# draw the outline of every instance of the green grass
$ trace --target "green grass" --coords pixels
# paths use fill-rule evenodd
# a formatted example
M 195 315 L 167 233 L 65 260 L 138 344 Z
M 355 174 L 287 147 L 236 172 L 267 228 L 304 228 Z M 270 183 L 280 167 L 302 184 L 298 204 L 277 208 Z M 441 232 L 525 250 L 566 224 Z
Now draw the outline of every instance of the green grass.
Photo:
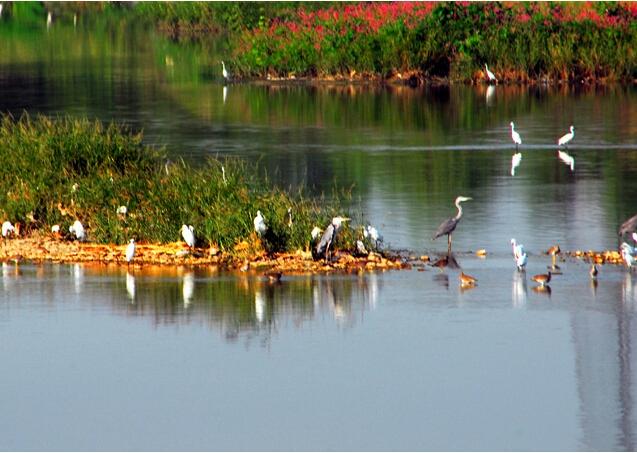
M 258 169 L 239 159 L 209 159 L 201 166 L 195 168 L 181 161 L 169 163 L 162 150 L 143 145 L 141 133 L 134 133 L 124 126 L 83 119 L 37 117 L 33 119 L 26 115 L 19 119 L 4 115 L 0 122 L 0 202 L 2 219 L 21 223 L 28 234 L 36 230 L 49 231 L 52 225 L 59 224 L 64 232 L 78 218 L 87 229 L 88 239 L 93 242 L 123 244 L 134 236 L 138 241 L 165 243 L 179 240 L 181 224 L 193 224 L 199 246 L 215 245 L 230 253 L 236 244 L 244 240 L 254 244 L 253 219 L 258 209 L 262 211 L 269 229 L 263 242 L 267 251 L 291 251 L 308 246 L 311 230 L 315 225 L 326 226 L 333 215 L 342 214 L 338 195 L 326 200 L 312 200 L 305 198 L 301 190 L 291 193 L 276 187 L 258 175 Z M 353 236 L 346 231 L 341 240 L 344 246 L 350 246 Z M 126 205 L 129 213 L 123 218 L 117 215 L 117 207 Z M 287 212 L 292 207 L 293 223 L 289 228 Z M 69 211 L 65 216 L 58 206 Z

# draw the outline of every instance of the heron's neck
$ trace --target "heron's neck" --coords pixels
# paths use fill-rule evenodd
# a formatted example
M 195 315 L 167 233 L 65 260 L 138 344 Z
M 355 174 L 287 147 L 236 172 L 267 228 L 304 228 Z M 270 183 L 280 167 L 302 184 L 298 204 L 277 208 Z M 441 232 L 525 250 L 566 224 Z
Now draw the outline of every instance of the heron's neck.
M 458 212 L 455 218 L 456 218 L 456 220 L 460 219 L 462 216 L 462 209 L 460 203 L 462 202 L 458 201 L 455 204 L 458 210 Z

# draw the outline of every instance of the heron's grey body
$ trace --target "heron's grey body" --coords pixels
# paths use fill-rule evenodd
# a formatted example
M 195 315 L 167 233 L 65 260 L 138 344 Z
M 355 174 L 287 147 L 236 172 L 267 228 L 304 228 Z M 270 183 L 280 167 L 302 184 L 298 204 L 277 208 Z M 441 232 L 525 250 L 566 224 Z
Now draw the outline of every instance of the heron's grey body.
M 619 234 L 620 238 L 627 234 L 637 230 L 637 214 L 636 214 L 630 218 L 623 223 L 620 227 L 618 231 L 618 236 Z
M 329 253 L 329 249 L 331 244 L 334 240 L 339 229 L 343 221 L 349 220 L 348 218 L 338 217 L 334 217 L 331 223 L 326 228 L 320 240 L 315 248 L 315 256 L 316 258 L 324 256 L 327 261 Z
M 455 201 L 455 204 L 458 210 L 457 215 L 446 220 L 439 226 L 432 239 L 434 240 L 441 236 L 446 235 L 448 236 L 448 254 L 452 253 L 451 252 L 451 235 L 456 228 L 458 223 L 462 216 L 462 209 L 460 204 L 461 202 L 471 200 L 471 197 L 458 196 Z

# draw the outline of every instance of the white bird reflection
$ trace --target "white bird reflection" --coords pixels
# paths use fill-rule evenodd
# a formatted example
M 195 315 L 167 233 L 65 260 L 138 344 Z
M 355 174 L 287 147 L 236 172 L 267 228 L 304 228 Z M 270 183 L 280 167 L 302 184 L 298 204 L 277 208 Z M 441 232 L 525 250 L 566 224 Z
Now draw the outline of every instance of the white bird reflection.
M 228 92 L 227 86 L 224 85 L 223 88 L 223 104 L 227 103 L 226 102 L 227 96 L 227 90 Z
M 2 264 L 2 274 L 3 286 L 5 291 L 9 291 L 13 285 L 13 280 L 18 274 L 18 269 L 16 265 L 14 270 L 8 263 L 4 262 Z
M 525 271 L 519 271 L 516 269 L 513 274 L 512 293 L 512 303 L 514 308 L 520 308 L 526 305 L 527 293 L 528 291 Z
M 194 290 L 194 272 L 188 272 L 183 275 L 183 282 L 182 291 L 184 308 L 188 308 L 188 307 L 192 301 Z
M 570 167 L 571 171 L 574 171 L 575 160 L 574 157 L 563 151 L 558 150 L 558 156 L 562 162 L 563 162 Z
M 511 171 L 511 176 L 515 176 L 515 172 L 516 168 L 520 165 L 522 159 L 522 155 L 519 151 L 518 153 L 513 154 L 511 162 L 511 168 L 510 173 Z
M 126 277 L 126 289 L 129 297 L 131 301 L 131 303 L 134 303 L 136 289 L 135 288 L 135 278 L 131 273 L 127 272 Z
M 258 286 L 255 290 L 255 298 L 254 302 L 255 308 L 255 315 L 258 322 L 262 323 L 264 319 L 264 314 L 266 305 L 266 301 L 262 292 Z
M 489 85 L 486 90 L 486 103 L 487 105 L 491 105 L 493 101 L 493 96 L 495 92 L 495 86 L 493 85 Z
M 77 263 L 74 264 L 72 269 L 74 285 L 75 293 L 78 294 L 80 293 L 84 282 L 84 270 L 81 264 Z
M 632 273 L 629 271 L 625 273 L 624 278 L 622 285 L 622 302 L 625 304 L 631 303 L 630 304 L 637 302 L 637 289 L 634 285 L 632 279 Z

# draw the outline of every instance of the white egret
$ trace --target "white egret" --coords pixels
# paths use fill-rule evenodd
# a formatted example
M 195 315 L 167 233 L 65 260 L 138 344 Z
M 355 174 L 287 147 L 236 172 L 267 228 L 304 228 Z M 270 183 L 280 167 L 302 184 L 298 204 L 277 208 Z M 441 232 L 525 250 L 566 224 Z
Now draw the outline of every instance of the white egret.
M 462 216 L 462 209 L 460 203 L 466 201 L 472 200 L 472 197 L 458 196 L 455 201 L 455 204 L 458 210 L 457 215 L 446 220 L 439 226 L 432 239 L 432 241 L 443 235 L 448 235 L 448 255 L 452 254 L 451 253 L 451 245 L 452 241 L 451 236 Z
M 129 243 L 126 249 L 126 262 L 130 264 L 134 258 L 135 252 L 136 247 L 134 238 L 131 238 Z
M 181 233 L 182 237 L 188 246 L 190 248 L 194 247 L 195 242 L 194 229 L 192 225 L 187 225 L 183 224 L 181 228 Z
M 254 228 L 258 236 L 260 237 L 266 232 L 267 228 L 265 224 L 264 218 L 262 215 L 260 210 L 258 210 L 253 222 L 254 224 Z
M 515 153 L 512 157 L 511 164 L 511 176 L 515 176 L 515 172 L 516 168 L 520 165 L 522 158 L 522 153 L 518 152 L 519 153 Z
M 315 226 L 311 232 L 311 236 L 312 240 L 316 240 L 322 232 L 323 230 L 320 228 L 316 226 Z
M 513 122 L 510 122 L 511 132 L 511 137 L 513 141 L 516 145 L 516 151 L 518 148 L 518 146 L 522 144 L 522 141 L 519 133 L 515 131 L 514 127 L 515 127 Z
M 4 221 L 2 225 L 2 235 L 5 239 L 10 233 L 11 235 L 15 234 L 15 228 L 11 223 L 10 221 Z
M 52 226 L 51 231 L 52 233 L 56 235 L 60 233 L 60 225 L 56 224 Z
M 523 253 L 517 257 L 516 260 L 516 265 L 519 271 L 523 271 L 527 263 L 527 253 Z
M 75 221 L 69 228 L 69 232 L 74 234 L 76 238 L 76 239 L 81 241 L 84 240 L 85 236 L 85 232 L 84 228 L 82 224 L 79 220 L 75 220 Z
M 325 259 L 328 260 L 329 250 L 330 246 L 334 240 L 338 231 L 342 224 L 342 222 L 350 220 L 351 219 L 344 217 L 338 216 L 333 218 L 330 224 L 326 228 L 320 240 L 315 249 L 315 257 L 319 257 L 324 255 Z
M 570 125 L 570 132 L 562 136 L 558 141 L 558 146 L 560 146 L 564 145 L 567 147 L 568 142 L 569 142 L 573 139 L 575 135 L 574 130 L 574 126 Z
M 363 241 L 359 240 L 357 240 L 356 243 L 356 251 L 358 255 L 360 255 L 364 256 L 368 255 L 368 252 L 365 247 Z
M 47 24 L 47 29 L 51 26 L 52 22 L 52 13 L 49 11 L 47 15 L 47 19 L 46 26 Z
M 558 155 L 559 159 L 563 161 L 567 166 L 569 166 L 571 171 L 574 171 L 575 160 L 572 156 L 565 152 L 558 150 Z
M 118 215 L 125 216 L 127 213 L 127 206 L 123 205 L 117 208 L 116 212 Z
M 631 248 L 627 243 L 623 243 L 621 249 L 621 255 L 626 265 L 629 269 L 631 269 L 634 263 L 635 259 L 632 252 Z
M 227 70 L 226 69 L 225 65 L 223 61 L 221 61 L 222 67 L 222 74 L 225 80 L 228 81 L 229 79 L 229 74 Z
M 513 255 L 516 260 L 523 254 L 525 254 L 524 246 L 521 244 L 517 243 L 516 239 L 512 238 L 510 242 L 512 247 Z
M 496 77 L 488 68 L 487 64 L 485 64 L 485 68 L 486 72 L 489 82 L 497 82 L 497 78 Z
M 364 238 L 369 238 L 372 242 L 374 244 L 375 248 L 378 248 L 378 244 L 379 242 L 383 242 L 383 238 L 379 233 L 377 229 L 371 225 L 367 225 L 364 229 L 363 232 Z

